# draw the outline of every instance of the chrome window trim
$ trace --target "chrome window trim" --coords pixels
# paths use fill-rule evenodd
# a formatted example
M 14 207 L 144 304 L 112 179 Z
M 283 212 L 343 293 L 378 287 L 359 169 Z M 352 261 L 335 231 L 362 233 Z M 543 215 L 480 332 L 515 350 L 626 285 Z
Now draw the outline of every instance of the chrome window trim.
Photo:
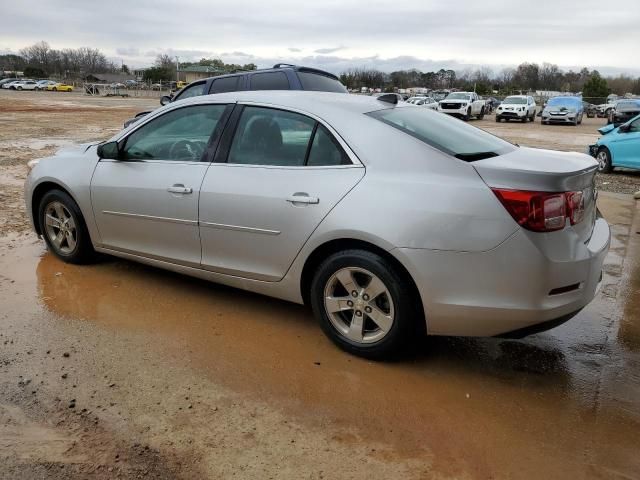
M 126 217 L 147 220 L 160 221 L 188 225 L 198 226 L 198 220 L 189 220 L 149 215 L 129 213 L 125 212 L 119 212 L 115 211 L 103 210 L 101 214 L 109 215 Z
M 219 229 L 237 231 L 261 234 L 275 236 L 280 235 L 281 231 L 251 227 L 222 224 L 210 222 L 204 222 L 200 221 L 199 226 Z

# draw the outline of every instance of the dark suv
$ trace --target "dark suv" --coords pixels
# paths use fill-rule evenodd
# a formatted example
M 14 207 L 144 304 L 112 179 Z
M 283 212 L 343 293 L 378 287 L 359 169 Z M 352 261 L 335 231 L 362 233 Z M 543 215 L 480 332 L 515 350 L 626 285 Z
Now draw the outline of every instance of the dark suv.
M 340 81 L 338 77 L 330 73 L 317 69 L 286 64 L 277 64 L 272 68 L 241 72 L 217 76 L 195 81 L 185 87 L 173 96 L 164 96 L 159 100 L 162 105 L 196 96 L 236 91 L 259 90 L 300 90 L 348 93 L 346 88 Z M 135 118 L 127 120 L 124 125 L 126 127 L 151 112 L 138 113 Z

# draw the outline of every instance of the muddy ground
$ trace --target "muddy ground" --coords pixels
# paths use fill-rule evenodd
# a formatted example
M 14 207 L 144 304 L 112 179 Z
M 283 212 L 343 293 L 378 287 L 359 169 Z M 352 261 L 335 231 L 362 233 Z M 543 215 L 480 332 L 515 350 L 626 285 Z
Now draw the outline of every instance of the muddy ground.
M 629 195 L 602 192 L 598 204 L 612 226 L 613 244 L 605 266 L 604 287 L 594 302 L 573 320 L 557 329 L 521 340 L 445 338 L 427 339 L 417 356 L 394 363 L 369 362 L 341 353 L 323 335 L 305 308 L 112 258 L 85 268 L 63 264 L 46 252 L 42 243 L 26 227 L 21 190 L 28 160 L 49 154 L 63 144 L 107 138 L 133 113 L 156 105 L 157 100 L 87 98 L 79 94 L 0 92 L 0 403 L 0 479 L 168 478 L 312 478 L 494 479 L 513 478 L 640 478 L 640 218 L 638 205 Z M 523 145 L 579 150 L 598 137 L 594 130 L 603 120 L 588 120 L 580 127 L 543 127 L 539 124 L 497 124 L 490 118 L 475 124 Z M 638 175 L 616 173 L 602 177 L 631 191 L 640 189 Z

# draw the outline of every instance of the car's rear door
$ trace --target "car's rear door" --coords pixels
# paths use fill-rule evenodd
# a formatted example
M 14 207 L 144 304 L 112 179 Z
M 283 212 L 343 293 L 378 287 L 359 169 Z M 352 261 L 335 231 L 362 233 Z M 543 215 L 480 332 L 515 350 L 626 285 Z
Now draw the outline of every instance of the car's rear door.
M 173 109 L 153 119 L 135 130 L 122 141 L 121 160 L 101 159 L 98 163 L 91 182 L 92 206 L 102 241 L 102 247 L 192 266 L 200 266 L 201 252 L 198 224 L 198 204 L 199 190 L 211 157 L 211 150 L 232 108 L 221 104 L 205 104 Z
M 328 128 L 309 116 L 300 113 L 254 105 L 250 106 L 238 106 L 232 117 L 237 125 L 227 129 L 216 159 L 207 172 L 201 189 L 200 202 L 200 234 L 202 241 L 202 267 L 214 271 L 249 278 L 273 281 L 281 279 L 310 235 L 332 208 L 354 187 L 364 174 L 364 168 L 341 140 Z

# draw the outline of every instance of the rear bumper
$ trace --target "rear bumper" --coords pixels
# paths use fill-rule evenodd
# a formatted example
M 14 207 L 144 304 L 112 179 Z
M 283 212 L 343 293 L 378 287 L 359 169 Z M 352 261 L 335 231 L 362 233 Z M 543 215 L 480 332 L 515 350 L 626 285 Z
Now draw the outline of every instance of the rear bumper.
M 547 254 L 521 229 L 496 248 L 485 252 L 456 252 L 413 249 L 396 249 L 391 252 L 405 265 L 415 280 L 422 297 L 428 333 L 436 335 L 495 336 L 528 328 L 574 314 L 588 304 L 594 297 L 600 285 L 602 266 L 609 247 L 610 239 L 609 227 L 604 219 L 597 218 L 589 243 L 576 241 L 571 249 L 552 249 Z M 559 252 L 570 252 L 571 258 L 563 258 Z M 552 236 L 543 240 L 553 247 Z

